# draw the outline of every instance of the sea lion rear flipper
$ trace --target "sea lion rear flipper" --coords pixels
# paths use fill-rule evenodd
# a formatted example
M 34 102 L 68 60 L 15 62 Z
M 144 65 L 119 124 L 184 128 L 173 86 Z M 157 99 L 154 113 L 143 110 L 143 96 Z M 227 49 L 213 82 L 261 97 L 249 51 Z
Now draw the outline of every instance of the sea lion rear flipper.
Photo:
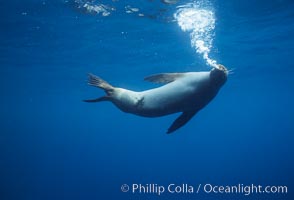
M 82 100 L 85 102 L 92 103 L 103 101 L 109 101 L 109 97 L 108 96 L 104 96 L 96 99 Z
M 106 91 L 107 92 L 111 91 L 115 88 L 114 87 L 99 77 L 93 74 L 89 73 L 88 76 L 89 76 L 89 80 L 88 84 L 92 86 L 100 88 Z
M 166 84 L 172 82 L 177 79 L 183 76 L 185 74 L 183 73 L 164 73 L 160 74 L 157 74 L 149 76 L 144 78 L 145 81 L 147 81 L 155 83 L 161 83 Z
M 188 112 L 183 112 L 173 123 L 169 128 L 167 132 L 168 134 L 173 132 L 186 124 L 196 113 L 196 111 L 192 111 Z

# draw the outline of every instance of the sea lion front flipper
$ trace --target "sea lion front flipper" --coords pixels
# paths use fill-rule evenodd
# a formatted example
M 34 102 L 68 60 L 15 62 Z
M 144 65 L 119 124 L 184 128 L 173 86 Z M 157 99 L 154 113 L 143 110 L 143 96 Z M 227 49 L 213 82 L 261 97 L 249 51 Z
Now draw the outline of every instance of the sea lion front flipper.
M 155 83 L 161 83 L 166 84 L 172 82 L 177 79 L 183 76 L 185 74 L 183 73 L 164 73 L 160 74 L 157 74 L 149 76 L 144 78 L 145 81 L 147 81 Z
M 196 111 L 188 111 L 190 112 L 186 111 L 188 112 L 183 112 L 173 123 L 169 128 L 167 132 L 169 134 L 173 132 L 181 127 L 187 123 L 196 113 Z

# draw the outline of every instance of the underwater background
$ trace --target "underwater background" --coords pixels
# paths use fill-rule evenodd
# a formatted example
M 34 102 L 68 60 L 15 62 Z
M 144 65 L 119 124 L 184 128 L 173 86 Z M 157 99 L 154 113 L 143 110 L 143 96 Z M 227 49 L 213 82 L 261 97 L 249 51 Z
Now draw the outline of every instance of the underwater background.
M 294 67 L 293 63 L 294 49 L 294 0 L 251 0 L 247 1 L 231 0 L 174 1 L 146 0 L 127 1 L 55 0 L 12 0 L 0 2 L 0 85 L 1 89 L 0 108 L 0 200 L 93 199 L 293 199 L 294 173 L 294 128 L 293 124 L 294 114 Z M 94 73 L 116 86 L 139 91 L 158 86 L 144 81 L 144 77 L 153 74 L 167 72 L 209 71 L 214 63 L 224 64 L 231 72 L 227 81 L 215 99 L 182 128 L 167 136 L 166 130 L 179 114 L 156 118 L 144 118 L 122 112 L 109 102 L 92 104 L 84 103 L 83 99 L 96 98 L 103 95 L 103 91 L 87 86 L 87 73 Z M 193 185 L 195 191 L 198 184 L 228 185 L 245 184 L 287 186 L 288 194 L 208 194 L 202 191 L 198 194 L 154 194 L 121 192 L 122 184 L 167 185 L 173 183 L 179 185 L 186 184 Z

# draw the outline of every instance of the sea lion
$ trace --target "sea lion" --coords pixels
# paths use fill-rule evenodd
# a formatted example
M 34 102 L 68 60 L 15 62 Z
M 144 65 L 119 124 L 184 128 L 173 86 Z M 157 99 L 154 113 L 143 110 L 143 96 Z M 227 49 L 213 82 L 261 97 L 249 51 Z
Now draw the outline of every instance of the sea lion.
M 145 78 L 144 80 L 156 83 L 164 84 L 163 86 L 148 90 L 138 92 L 112 86 L 108 83 L 100 78 L 92 74 L 89 74 L 89 85 L 104 89 L 106 96 L 90 100 L 83 100 L 86 102 L 92 102 L 109 101 L 116 105 L 122 111 L 145 117 L 158 117 L 174 113 L 183 112 L 173 123 L 168 129 L 167 133 L 171 133 L 183 126 L 201 109 L 207 105 L 216 95 L 221 87 L 227 81 L 228 71 L 223 65 L 218 65 L 218 67 L 206 72 L 167 73 L 153 75 Z

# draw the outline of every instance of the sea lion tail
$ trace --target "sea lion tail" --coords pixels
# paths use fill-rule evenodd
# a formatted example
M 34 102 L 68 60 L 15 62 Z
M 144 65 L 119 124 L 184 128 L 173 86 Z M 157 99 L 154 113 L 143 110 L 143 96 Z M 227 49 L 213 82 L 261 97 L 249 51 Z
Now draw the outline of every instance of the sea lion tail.
M 89 103 L 105 101 L 111 101 L 111 96 L 113 92 L 115 89 L 114 87 L 102 79 L 97 76 L 93 74 L 89 73 L 89 77 L 88 84 L 92 86 L 97 87 L 104 90 L 105 91 L 107 95 L 102 97 L 96 98 L 97 99 L 82 100 L 85 102 L 89 102 Z
M 89 73 L 89 80 L 88 84 L 92 86 L 100 88 L 104 90 L 105 90 L 105 91 L 108 95 L 109 93 L 110 92 L 114 90 L 114 87 L 99 77 L 93 74 Z
M 102 97 L 94 99 L 83 100 L 84 102 L 93 103 L 104 101 L 108 101 L 111 99 L 107 96 L 103 96 L 105 97 Z

